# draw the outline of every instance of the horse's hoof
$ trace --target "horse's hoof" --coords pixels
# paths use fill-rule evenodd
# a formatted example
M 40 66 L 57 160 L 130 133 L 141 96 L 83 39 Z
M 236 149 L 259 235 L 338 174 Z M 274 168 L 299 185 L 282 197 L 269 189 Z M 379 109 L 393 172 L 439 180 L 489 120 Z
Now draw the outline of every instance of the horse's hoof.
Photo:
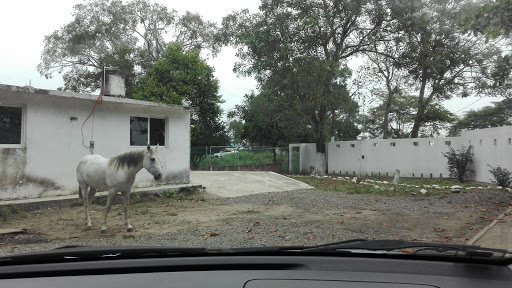
M 87 225 L 86 228 L 87 230 L 91 230 L 92 229 L 92 225 Z
M 101 232 L 101 234 L 106 234 L 107 232 L 107 230 L 106 229 L 102 229 Z
M 129 227 L 131 228 L 127 228 L 127 232 L 133 232 L 134 231 L 133 227 Z

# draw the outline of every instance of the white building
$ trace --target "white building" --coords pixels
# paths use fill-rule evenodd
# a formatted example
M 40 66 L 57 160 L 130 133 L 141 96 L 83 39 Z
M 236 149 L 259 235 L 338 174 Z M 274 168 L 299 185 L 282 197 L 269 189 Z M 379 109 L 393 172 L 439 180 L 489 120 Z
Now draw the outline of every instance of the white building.
M 98 154 L 108 158 L 135 149 L 142 149 L 148 144 L 154 145 L 159 144 L 159 154 L 165 170 L 163 180 L 155 182 L 150 174 L 143 169 L 136 177 L 135 188 L 156 185 L 189 183 L 190 127 L 190 115 L 194 108 L 162 104 L 123 98 L 103 96 L 102 104 L 97 104 L 92 115 L 91 113 L 99 95 L 93 95 L 6 85 L 0 84 L 0 199 L 12 199 L 41 197 L 51 194 L 68 194 L 77 193 L 76 166 L 79 160 L 87 154 Z M 89 119 L 83 124 L 90 113 Z

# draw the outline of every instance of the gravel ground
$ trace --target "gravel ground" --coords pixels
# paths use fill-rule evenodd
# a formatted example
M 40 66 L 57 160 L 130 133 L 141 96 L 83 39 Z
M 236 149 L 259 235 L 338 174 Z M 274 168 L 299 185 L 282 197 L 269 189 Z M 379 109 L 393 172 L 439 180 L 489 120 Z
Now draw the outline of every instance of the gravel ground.
M 223 209 L 241 207 L 239 212 L 226 214 L 214 221 L 199 222 L 194 218 L 189 219 L 188 224 L 175 231 L 163 231 L 147 234 L 132 234 L 124 233 L 101 235 L 96 231 L 89 236 L 69 239 L 53 239 L 42 242 L 38 240 L 31 243 L 29 235 L 23 241 L 23 235 L 9 237 L 21 237 L 19 242 L 0 245 L 0 255 L 13 254 L 50 249 L 66 245 L 87 245 L 97 246 L 120 245 L 157 245 L 197 247 L 234 247 L 292 245 L 313 245 L 356 238 L 401 239 L 464 243 L 512 204 L 512 194 L 501 190 L 478 190 L 464 191 L 459 194 L 447 194 L 437 197 L 386 197 L 375 195 L 350 194 L 312 190 L 293 191 L 261 194 L 231 198 L 222 198 L 206 195 L 208 205 L 203 209 Z

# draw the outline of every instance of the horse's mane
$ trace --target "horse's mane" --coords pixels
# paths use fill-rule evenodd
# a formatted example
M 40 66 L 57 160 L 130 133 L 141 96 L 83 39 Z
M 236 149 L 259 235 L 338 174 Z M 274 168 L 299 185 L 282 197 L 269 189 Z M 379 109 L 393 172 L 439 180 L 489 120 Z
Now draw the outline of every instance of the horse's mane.
M 136 151 L 131 151 L 124 153 L 118 155 L 113 157 L 108 160 L 108 167 L 114 168 L 115 170 L 119 170 L 121 167 L 121 169 L 125 167 L 129 169 L 133 167 L 135 167 L 141 164 L 143 160 L 144 156 L 144 150 L 134 150 Z

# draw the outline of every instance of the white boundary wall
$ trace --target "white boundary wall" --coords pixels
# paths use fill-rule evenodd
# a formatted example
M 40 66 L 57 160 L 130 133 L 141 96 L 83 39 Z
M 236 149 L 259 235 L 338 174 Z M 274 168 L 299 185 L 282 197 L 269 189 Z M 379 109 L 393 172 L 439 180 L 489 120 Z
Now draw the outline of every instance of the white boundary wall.
M 473 145 L 474 160 L 468 173 L 469 180 L 481 182 L 490 182 L 493 178 L 487 165 L 504 167 L 512 172 L 512 126 L 505 126 L 461 132 L 461 137 L 424 138 L 406 139 L 369 139 L 353 141 L 340 141 L 326 143 L 328 170 L 329 174 L 373 176 L 392 176 L 396 169 L 400 170 L 400 175 L 404 177 L 422 177 L 429 178 L 450 177 L 447 168 L 447 160 L 442 153 L 448 152 L 450 146 L 456 149 L 460 149 L 462 145 L 466 146 Z M 290 153 L 292 147 L 300 147 L 301 157 L 301 173 L 309 173 L 308 169 L 302 169 L 314 165 L 314 157 L 316 150 L 314 144 L 290 144 Z

